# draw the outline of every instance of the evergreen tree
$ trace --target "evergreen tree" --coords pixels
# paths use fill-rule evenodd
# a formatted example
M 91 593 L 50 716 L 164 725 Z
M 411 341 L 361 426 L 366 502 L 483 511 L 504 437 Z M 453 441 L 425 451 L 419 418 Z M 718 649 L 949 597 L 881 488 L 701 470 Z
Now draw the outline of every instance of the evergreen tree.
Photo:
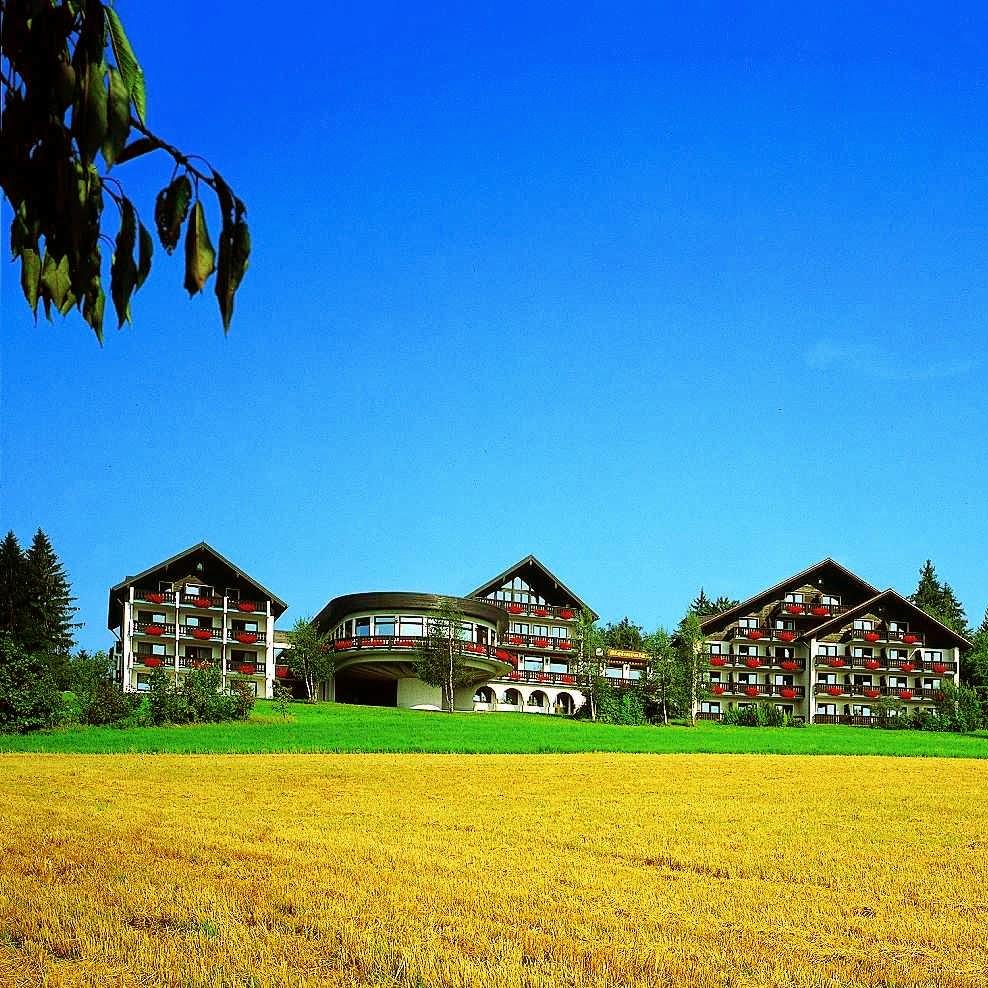
M 15 640 L 19 640 L 27 620 L 27 609 L 28 601 L 26 563 L 22 549 L 13 531 L 9 531 L 0 545 L 0 632 L 5 632 L 12 636 Z
M 46 534 L 39 528 L 24 556 L 28 599 L 28 620 L 20 638 L 26 651 L 35 654 L 48 656 L 54 679 L 63 688 L 67 688 L 69 654 L 74 646 L 74 630 L 81 626 L 72 620 L 77 611 L 64 568 Z
M 706 595 L 704 590 L 701 586 L 699 595 L 691 602 L 688 613 L 693 614 L 700 618 L 716 615 L 737 606 L 740 601 L 721 595 L 713 601 Z
M 910 600 L 932 617 L 961 635 L 968 637 L 970 632 L 965 611 L 950 585 L 938 579 L 932 560 L 928 559 L 921 568 L 917 588 Z
M 618 624 L 609 623 L 604 630 L 605 643 L 608 647 L 632 650 L 641 650 L 643 642 L 643 631 L 642 627 L 632 622 L 626 615 Z

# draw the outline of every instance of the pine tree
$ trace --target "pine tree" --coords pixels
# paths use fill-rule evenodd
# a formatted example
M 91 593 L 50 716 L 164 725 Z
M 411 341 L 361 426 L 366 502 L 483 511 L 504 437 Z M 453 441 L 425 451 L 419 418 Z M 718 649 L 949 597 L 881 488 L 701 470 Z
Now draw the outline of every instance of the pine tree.
M 965 611 L 950 585 L 938 579 L 933 562 L 928 559 L 921 568 L 917 588 L 910 600 L 931 616 L 959 634 L 966 636 L 970 635 Z
M 711 613 L 713 603 L 705 593 L 703 587 L 701 587 L 698 596 L 690 603 L 689 612 L 701 617 L 706 616 Z
M 74 630 L 82 625 L 71 621 L 77 611 L 65 571 L 46 534 L 39 527 L 28 550 L 24 555 L 26 570 L 26 585 L 29 598 L 29 614 L 27 626 L 23 631 L 22 640 L 26 650 L 39 654 L 67 657 L 74 645 Z
M 18 641 L 26 625 L 28 598 L 26 564 L 22 549 L 13 531 L 9 531 L 0 545 L 0 632 L 6 632 Z

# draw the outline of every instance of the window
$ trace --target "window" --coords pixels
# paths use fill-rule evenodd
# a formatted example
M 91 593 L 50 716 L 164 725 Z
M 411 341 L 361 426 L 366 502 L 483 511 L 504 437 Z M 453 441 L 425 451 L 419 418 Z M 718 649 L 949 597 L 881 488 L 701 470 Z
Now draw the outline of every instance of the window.
M 803 603 L 806 595 L 801 592 L 790 592 L 784 597 L 784 602 L 789 603 Z
M 355 634 L 358 637 L 365 637 L 370 636 L 370 617 L 356 618 L 354 622 Z
M 858 674 L 854 674 L 852 678 L 854 685 L 861 687 L 872 687 L 872 678 L 870 675 Z
M 833 644 L 820 644 L 818 647 L 818 654 L 822 656 L 827 656 L 836 657 L 838 653 L 838 646 Z
M 836 673 L 830 672 L 818 673 L 818 682 L 823 685 L 837 685 L 837 677 Z
M 753 684 L 757 682 L 757 675 L 753 673 L 743 672 L 738 674 L 737 679 L 740 684 Z
M 927 662 L 939 662 L 943 661 L 943 652 L 939 650 L 924 650 L 923 654 L 924 658 Z
M 793 657 L 794 649 L 790 647 L 776 647 L 774 651 L 775 657 L 778 659 L 788 659 Z
M 741 645 L 737 645 L 737 651 L 738 655 L 743 656 L 756 655 L 758 654 L 758 650 L 757 646 Z
M 825 594 L 821 596 L 821 604 L 828 606 L 840 606 L 840 598 L 837 596 Z
M 550 627 L 550 636 L 557 639 L 565 639 L 569 638 L 569 629 L 564 627 Z
M 201 594 L 203 589 L 201 586 L 194 584 L 186 584 L 184 591 L 187 595 L 197 596 Z
M 701 712 L 716 714 L 721 714 L 721 706 L 720 702 L 714 701 L 701 701 Z
M 894 660 L 906 660 L 908 656 L 907 650 L 896 648 L 889 648 L 887 651 L 887 658 Z
M 166 616 L 164 612 L 139 611 L 137 617 L 138 623 L 149 623 L 162 624 L 166 623 Z
M 539 625 L 533 624 L 531 633 L 535 636 L 540 637 L 549 637 L 549 630 L 547 625 Z
M 852 714 L 855 716 L 870 717 L 872 714 L 870 706 L 856 704 L 852 706 Z
M 512 622 L 510 628 L 511 633 L 525 635 L 529 634 L 529 624 L 522 622 Z
M 457 630 L 457 636 L 460 640 L 467 641 L 473 641 L 473 626 L 469 623 L 461 623 Z
M 892 632 L 904 633 L 908 632 L 908 623 L 900 621 L 888 621 L 889 630 Z
M 564 674 L 568 672 L 568 666 L 565 661 L 551 660 L 548 666 L 548 671 L 555 673 L 562 673 Z
M 908 685 L 908 681 L 906 677 L 902 676 L 890 676 L 888 679 L 888 685 L 894 688 L 906 688 Z
M 776 619 L 773 626 L 778 630 L 795 630 L 795 622 L 791 619 Z
M 723 643 L 719 642 L 710 642 L 709 645 L 709 653 L 712 655 L 719 655 L 723 654 Z
M 544 670 L 544 664 L 542 659 L 537 657 L 526 656 L 524 660 L 524 668 L 526 671 L 541 672 Z
M 758 617 L 750 617 L 744 617 L 739 619 L 738 624 L 739 627 L 744 629 L 755 628 L 759 628 L 759 621 Z
M 160 656 L 166 656 L 166 646 L 162 643 L 152 643 L 151 647 L 150 654 Z
M 238 688 L 246 689 L 247 692 L 256 697 L 257 695 L 257 680 L 243 680 Z
M 375 636 L 382 636 L 393 637 L 395 633 L 396 624 L 394 616 L 376 616 L 374 619 L 374 632 Z
M 138 691 L 150 691 L 151 687 L 151 677 L 146 674 L 137 674 L 136 679 L 136 686 Z
M 940 680 L 931 678 L 925 678 L 922 680 L 923 688 L 926 689 L 935 689 L 940 687 Z
M 853 646 L 852 653 L 853 657 L 858 658 L 873 658 L 873 649 L 870 647 Z
M 423 618 L 418 616 L 411 616 L 401 615 L 398 619 L 400 637 L 414 637 L 419 638 L 423 636 Z
M 712 684 L 721 682 L 721 673 L 718 671 L 712 671 L 709 675 L 709 680 Z
M 254 621 L 238 620 L 232 620 L 232 629 L 236 632 L 248 632 L 257 633 L 259 630 L 258 622 Z
M 823 703 L 818 705 L 818 713 L 827 716 L 837 716 L 837 705 L 833 703 Z
M 853 629 L 856 630 L 869 631 L 874 630 L 875 624 L 874 620 L 870 619 L 854 619 L 853 624 Z
M 774 674 L 774 684 L 778 686 L 792 686 L 794 682 L 794 677 L 789 674 Z
M 188 615 L 185 620 L 186 627 L 195 627 L 212 629 L 213 625 L 213 620 L 211 616 Z
M 623 670 L 619 667 L 610 667 L 610 666 L 605 669 L 605 677 L 607 678 L 618 679 L 623 678 Z
M 630 680 L 636 680 L 640 679 L 642 674 L 640 669 L 636 668 L 629 668 L 626 678 Z

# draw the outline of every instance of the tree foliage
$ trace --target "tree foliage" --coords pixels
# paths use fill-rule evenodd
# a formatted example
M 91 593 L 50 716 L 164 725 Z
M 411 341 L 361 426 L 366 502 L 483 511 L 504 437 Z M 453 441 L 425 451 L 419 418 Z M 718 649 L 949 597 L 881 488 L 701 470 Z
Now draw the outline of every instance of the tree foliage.
M 57 722 L 63 706 L 62 697 L 43 658 L 29 653 L 10 633 L 0 632 L 0 731 L 19 733 L 53 727 Z
M 308 701 L 312 703 L 318 702 L 318 689 L 319 685 L 332 679 L 335 673 L 335 658 L 331 650 L 327 635 L 320 632 L 309 619 L 300 618 L 288 633 L 288 639 L 292 647 L 287 653 L 287 658 L 291 671 L 304 684 Z
M 698 596 L 690 603 L 689 612 L 700 618 L 711 616 L 724 612 L 738 605 L 741 601 L 721 595 L 715 599 L 709 598 L 701 586 Z
M 569 664 L 570 673 L 574 676 L 575 683 L 584 695 L 587 713 L 591 720 L 597 720 L 601 695 L 608 688 L 603 672 L 605 641 L 605 632 L 597 623 L 592 613 L 584 607 L 579 614 L 574 632 L 577 649 Z
M 606 647 L 633 650 L 641 650 L 643 641 L 643 630 L 641 626 L 631 621 L 629 617 L 625 616 L 618 623 L 608 623 L 604 630 L 604 642 Z
M 171 178 L 156 198 L 153 225 L 165 251 L 174 252 L 185 226 L 185 286 L 191 296 L 199 293 L 215 271 L 214 287 L 225 331 L 232 320 L 235 295 L 247 269 L 251 243 L 244 205 L 217 171 L 199 158 L 188 155 L 153 133 L 147 126 L 147 94 L 143 72 L 116 9 L 96 0 L 0 0 L 2 23 L 0 70 L 3 139 L 0 157 L 0 186 L 14 213 L 10 236 L 11 254 L 21 262 L 21 289 L 36 319 L 39 301 L 48 319 L 76 308 L 102 343 L 107 293 L 120 326 L 131 320 L 131 300 L 150 274 L 154 250 L 151 232 L 112 169 L 153 151 L 163 152 L 172 162 Z M 215 194 L 221 219 L 217 250 L 211 242 L 200 192 L 207 187 Z M 115 223 L 103 214 L 108 200 L 116 208 Z M 104 262 L 103 249 L 112 243 L 109 263 Z
M 694 725 L 699 708 L 699 701 L 704 689 L 703 675 L 704 667 L 701 661 L 705 640 L 698 615 L 689 612 L 682 620 L 677 629 L 674 640 L 676 664 L 674 678 L 684 709 L 684 713 Z
M 416 673 L 419 679 L 427 684 L 441 689 L 444 709 L 454 712 L 455 689 L 467 683 L 467 669 L 464 659 L 461 631 L 465 618 L 452 599 L 441 598 L 433 616 L 429 618 L 426 636 L 419 649 L 416 664 Z
M 676 675 L 676 651 L 671 637 L 665 629 L 661 627 L 643 637 L 643 648 L 648 656 L 648 664 L 646 676 L 648 689 L 654 699 L 657 719 L 664 724 L 668 724 L 678 705 L 678 683 Z
M 928 559 L 921 568 L 917 588 L 910 600 L 932 617 L 961 635 L 969 638 L 970 632 L 965 611 L 950 585 L 938 578 L 932 561 Z

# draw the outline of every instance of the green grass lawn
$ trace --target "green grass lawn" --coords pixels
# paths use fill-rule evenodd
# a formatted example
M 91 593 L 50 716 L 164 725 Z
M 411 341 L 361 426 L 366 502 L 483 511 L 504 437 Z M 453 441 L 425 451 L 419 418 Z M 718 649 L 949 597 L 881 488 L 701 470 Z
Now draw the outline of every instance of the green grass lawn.
M 728 727 L 704 722 L 695 727 L 620 727 L 546 716 L 515 714 L 455 714 L 329 704 L 292 704 L 290 721 L 282 720 L 272 703 L 260 701 L 248 722 L 170 727 L 121 729 L 76 727 L 24 736 L 0 735 L 0 752 L 119 753 L 262 753 L 345 752 L 522 753 L 574 753 L 578 752 L 834 754 L 988 758 L 988 732 L 968 736 L 907 731 L 898 732 L 835 726 L 813 726 L 800 729 Z

